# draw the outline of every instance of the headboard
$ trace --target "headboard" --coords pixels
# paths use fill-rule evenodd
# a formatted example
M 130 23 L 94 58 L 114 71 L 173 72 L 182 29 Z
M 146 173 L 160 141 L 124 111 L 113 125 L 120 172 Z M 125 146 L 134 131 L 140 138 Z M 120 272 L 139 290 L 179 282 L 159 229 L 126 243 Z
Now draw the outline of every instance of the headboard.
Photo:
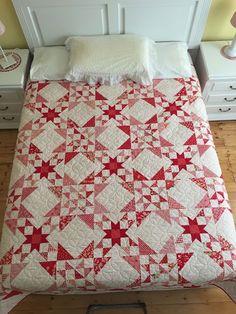
M 111 34 L 134 33 L 145 35 L 157 41 L 183 41 L 187 42 L 189 48 L 195 48 L 199 45 L 203 32 L 207 16 L 210 8 L 211 0 L 12 0 L 14 6 L 30 49 L 41 46 L 62 45 L 67 37 L 73 35 L 92 35 Z

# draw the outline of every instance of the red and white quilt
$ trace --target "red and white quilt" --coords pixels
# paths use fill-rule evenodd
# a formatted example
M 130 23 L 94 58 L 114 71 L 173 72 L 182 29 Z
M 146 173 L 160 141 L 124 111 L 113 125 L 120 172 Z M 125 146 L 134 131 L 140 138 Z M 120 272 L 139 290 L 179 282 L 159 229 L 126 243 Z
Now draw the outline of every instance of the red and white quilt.
M 71 293 L 135 289 L 142 290 L 200 286 L 234 279 L 236 275 L 236 235 L 230 207 L 199 87 L 197 77 L 186 79 L 154 80 L 152 86 L 144 87 L 127 80 L 116 86 L 90 86 L 84 83 L 58 82 L 29 82 L 17 143 L 2 238 L 0 274 L 3 291 L 7 289 L 26 292 Z

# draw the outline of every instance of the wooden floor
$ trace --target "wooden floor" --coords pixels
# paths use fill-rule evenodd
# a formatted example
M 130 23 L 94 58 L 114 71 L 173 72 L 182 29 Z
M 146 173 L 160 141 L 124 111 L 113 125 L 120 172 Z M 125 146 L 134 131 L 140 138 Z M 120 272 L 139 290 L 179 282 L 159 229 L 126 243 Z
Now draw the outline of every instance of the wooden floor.
M 148 308 L 148 314 L 231 314 L 236 313 L 236 306 L 223 291 L 217 288 L 212 288 L 208 289 L 199 289 L 179 291 L 157 292 L 135 292 L 110 294 L 87 296 L 89 295 L 79 296 L 49 296 L 33 295 L 29 296 L 14 309 L 10 314 L 85 314 L 87 306 L 94 303 L 118 303 L 145 302 Z M 235 211 L 234 216 L 236 222 L 236 121 L 232 122 L 217 122 L 211 123 L 211 127 L 213 134 L 225 181 L 232 207 Z M 0 131 L 0 225 L 2 223 L 7 192 L 16 138 L 16 131 Z M 143 313 L 139 310 L 109 310 L 105 311 L 96 311 L 100 314 L 136 314 Z

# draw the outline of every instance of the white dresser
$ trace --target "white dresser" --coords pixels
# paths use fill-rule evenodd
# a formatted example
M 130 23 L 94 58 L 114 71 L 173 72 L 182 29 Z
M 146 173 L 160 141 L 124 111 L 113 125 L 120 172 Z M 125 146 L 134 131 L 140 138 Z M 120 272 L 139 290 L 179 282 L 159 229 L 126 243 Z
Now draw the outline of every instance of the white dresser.
M 27 78 L 29 65 L 29 50 L 25 49 L 15 49 L 11 50 L 5 50 L 6 54 L 8 55 L 13 52 L 13 56 L 16 62 L 15 64 L 10 67 L 6 69 L 0 68 L 0 129 L 17 129 L 19 125 L 20 120 L 20 116 L 24 99 L 24 90 Z
M 236 60 L 230 60 L 223 57 L 220 52 L 221 47 L 229 43 L 225 41 L 216 41 L 212 42 L 201 42 L 200 49 L 196 63 L 196 68 L 200 81 L 204 102 L 205 102 L 209 120 L 231 120 L 236 119 Z

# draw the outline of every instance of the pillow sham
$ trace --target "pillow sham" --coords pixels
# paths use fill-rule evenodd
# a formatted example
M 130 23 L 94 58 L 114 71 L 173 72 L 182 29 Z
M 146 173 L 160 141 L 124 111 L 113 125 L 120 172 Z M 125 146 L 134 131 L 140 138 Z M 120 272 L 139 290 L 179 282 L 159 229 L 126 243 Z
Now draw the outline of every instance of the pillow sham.
M 30 73 L 30 79 L 34 81 L 43 80 L 60 80 L 65 79 L 65 75 L 67 71 L 68 63 L 68 53 L 67 49 L 63 46 L 55 46 L 53 47 L 43 47 L 35 48 L 33 61 L 31 66 Z
M 187 49 L 187 44 L 183 42 L 166 42 L 154 43 L 153 41 L 149 47 L 152 51 L 149 56 L 150 66 L 149 70 L 151 74 L 150 75 L 157 79 L 166 78 L 173 78 L 188 77 L 193 76 L 191 62 Z M 69 53 L 64 46 L 55 46 L 53 47 L 43 47 L 35 48 L 34 58 L 31 66 L 30 75 L 30 79 L 34 81 L 43 80 L 60 80 L 65 78 L 68 69 Z
M 154 78 L 160 79 L 163 78 L 167 79 L 170 78 L 180 78 L 180 77 L 184 78 L 192 76 L 192 68 L 188 52 L 188 45 L 184 42 L 161 42 L 157 43 L 154 43 L 153 46 L 156 54 L 152 54 L 151 63 L 152 63 L 153 73 Z
M 82 37 L 71 37 L 66 40 L 65 44 L 70 52 L 69 63 L 69 69 L 66 75 L 66 79 L 72 81 L 86 81 L 91 84 L 95 84 L 97 82 L 112 85 L 126 79 L 130 79 L 142 84 L 147 85 L 152 83 L 152 71 L 150 67 L 150 48 L 153 43 L 150 39 L 136 35 L 130 35 L 113 35 Z

